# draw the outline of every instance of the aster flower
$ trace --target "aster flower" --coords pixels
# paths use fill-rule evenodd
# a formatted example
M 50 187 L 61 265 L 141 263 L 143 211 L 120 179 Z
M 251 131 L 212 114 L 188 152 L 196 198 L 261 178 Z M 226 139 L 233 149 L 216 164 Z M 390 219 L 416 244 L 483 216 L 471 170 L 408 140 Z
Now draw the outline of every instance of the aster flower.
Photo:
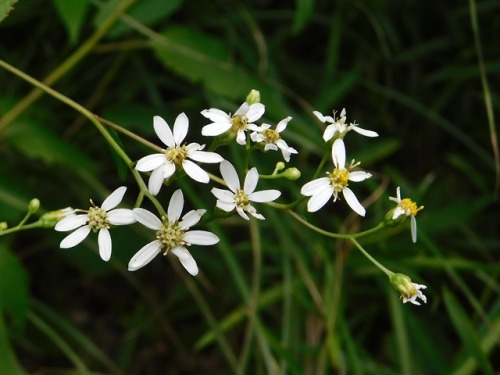
M 74 231 L 62 240 L 60 244 L 60 248 L 68 248 L 76 246 L 86 238 L 91 231 L 98 232 L 98 243 L 100 256 L 105 261 L 109 261 L 112 250 L 112 243 L 109 231 L 111 225 L 124 225 L 131 224 L 135 222 L 131 209 L 114 209 L 122 200 L 127 188 L 125 187 L 119 187 L 105 199 L 100 208 L 91 201 L 92 205 L 85 214 L 75 214 L 69 211 L 66 212 L 66 216 L 55 225 L 55 231 Z
M 180 219 L 184 204 L 184 199 L 181 189 L 175 191 L 170 200 L 166 217 L 159 218 L 148 210 L 140 208 L 134 208 L 133 213 L 136 220 L 145 226 L 156 231 L 156 239 L 142 247 L 132 258 L 129 262 L 128 267 L 128 271 L 134 271 L 148 264 L 157 255 L 162 251 L 165 256 L 170 252 L 177 256 L 182 265 L 190 274 L 194 276 L 198 274 L 198 267 L 194 259 L 186 247 L 193 244 L 198 245 L 213 245 L 219 242 L 219 238 L 211 232 L 198 230 L 188 231 L 190 227 L 198 223 L 202 216 L 207 211 L 203 209 L 193 210 L 188 212 Z
M 264 151 L 273 150 L 277 151 L 279 149 L 281 150 L 283 157 L 285 161 L 289 162 L 291 153 L 295 154 L 299 153 L 293 148 L 288 146 L 286 142 L 280 137 L 280 133 L 286 129 L 288 122 L 293 118 L 289 116 L 288 117 L 280 121 L 277 125 L 275 130 L 271 129 L 271 125 L 265 123 L 260 126 L 257 131 L 252 132 L 250 136 L 253 142 L 265 144 Z
M 410 278 L 406 275 L 398 273 L 390 275 L 390 281 L 392 285 L 397 291 L 401 293 L 401 300 L 405 303 L 409 302 L 416 305 L 420 305 L 416 298 L 420 298 L 424 303 L 428 302 L 426 296 L 422 293 L 421 289 L 425 289 L 428 288 L 424 285 L 413 283 Z
M 207 125 L 202 128 L 202 135 L 207 136 L 216 136 L 224 133 L 230 130 L 236 134 L 236 140 L 240 145 L 244 145 L 246 142 L 245 130 L 257 131 L 258 127 L 253 123 L 263 115 L 265 111 L 265 106 L 260 103 L 249 104 L 245 101 L 233 115 L 228 114 L 221 110 L 214 108 L 203 110 L 201 114 L 212 121 L 212 123 Z
M 194 180 L 204 183 L 209 183 L 209 175 L 199 166 L 194 161 L 205 163 L 218 163 L 224 159 L 221 156 L 213 152 L 202 151 L 205 146 L 197 143 L 183 144 L 189 128 L 189 121 L 185 113 L 180 113 L 176 119 L 173 128 L 173 133 L 165 120 L 159 116 L 154 116 L 153 121 L 154 129 L 157 135 L 160 139 L 167 147 L 163 153 L 157 153 L 141 158 L 137 163 L 135 169 L 142 172 L 152 171 L 148 185 L 148 189 L 152 195 L 158 195 L 164 180 L 169 178 L 173 175 L 177 168 L 181 168 Z
M 214 188 L 211 190 L 217 199 L 216 207 L 230 213 L 234 208 L 242 218 L 249 220 L 248 213 L 260 220 L 264 220 L 263 216 L 257 212 L 255 208 L 249 203 L 254 202 L 262 203 L 274 201 L 282 194 L 277 190 L 265 190 L 257 192 L 254 191 L 258 183 L 259 175 L 256 168 L 250 169 L 246 175 L 243 188 L 241 188 L 239 179 L 236 171 L 232 164 L 226 160 L 220 163 L 220 171 L 223 178 L 226 183 L 229 190 Z
M 372 131 L 360 128 L 356 123 L 346 124 L 346 112 L 345 108 L 341 110 L 340 117 L 335 118 L 335 111 L 333 112 L 333 116 L 323 116 L 319 111 L 313 111 L 313 113 L 321 122 L 325 123 L 329 123 L 324 132 L 323 137 L 325 141 L 329 141 L 332 138 L 338 133 L 338 137 L 343 138 L 349 131 L 353 130 L 358 133 L 365 136 L 370 137 L 376 137 L 379 135 L 374 131 Z
M 397 203 L 397 207 L 393 210 L 392 219 L 393 221 L 402 215 L 409 216 L 411 217 L 411 231 L 412 241 L 416 244 L 417 238 L 417 225 L 415 215 L 416 217 L 417 212 L 423 209 L 423 206 L 417 207 L 417 204 L 408 198 L 401 199 L 400 188 L 401 187 L 397 187 L 397 196 L 388 198 L 392 201 Z
M 327 172 L 327 177 L 322 177 L 311 181 L 305 184 L 301 190 L 301 194 L 311 197 L 308 202 L 308 211 L 313 212 L 317 211 L 324 206 L 329 199 L 333 196 L 334 203 L 338 198 L 338 194 L 342 192 L 345 200 L 352 209 L 361 216 L 365 216 L 366 211 L 360 203 L 350 188 L 348 188 L 348 181 L 359 182 L 371 177 L 371 174 L 363 171 L 350 171 L 355 167 L 360 165 L 353 160 L 348 168 L 345 167 L 346 156 L 344 142 L 339 138 L 334 141 L 332 148 L 332 158 L 335 167 L 331 173 Z

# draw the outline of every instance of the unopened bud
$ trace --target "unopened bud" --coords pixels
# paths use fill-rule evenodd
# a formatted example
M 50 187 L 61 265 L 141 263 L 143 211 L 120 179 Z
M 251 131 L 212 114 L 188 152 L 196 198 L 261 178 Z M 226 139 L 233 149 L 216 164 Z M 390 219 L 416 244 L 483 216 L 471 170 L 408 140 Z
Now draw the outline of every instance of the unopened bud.
M 8 229 L 8 225 L 7 222 L 0 222 L 0 231 L 2 231 Z
M 39 199 L 35 198 L 29 202 L 28 210 L 30 214 L 34 214 L 38 211 L 40 207 L 40 203 Z
M 260 93 L 258 90 L 252 89 L 246 98 L 246 102 L 250 105 L 257 103 L 260 103 L 261 98 L 260 97 Z
M 300 178 L 301 174 L 300 170 L 294 167 L 290 168 L 289 168 L 282 173 L 282 176 L 290 180 L 296 180 Z
M 39 220 L 43 227 L 48 228 L 52 228 L 61 220 L 69 216 L 74 216 L 75 214 L 74 209 L 70 207 L 66 208 L 49 212 L 41 216 L 40 220 Z

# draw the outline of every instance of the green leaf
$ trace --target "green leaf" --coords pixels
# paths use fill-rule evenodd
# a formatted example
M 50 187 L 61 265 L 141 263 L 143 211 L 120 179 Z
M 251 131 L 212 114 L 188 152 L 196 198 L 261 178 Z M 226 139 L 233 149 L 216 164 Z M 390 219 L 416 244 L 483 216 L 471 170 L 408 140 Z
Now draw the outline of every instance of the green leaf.
M 8 17 L 7 16 L 13 8 L 13 5 L 19 0 L 0 0 L 0 23 L 4 18 Z
M 79 37 L 82 25 L 83 25 L 90 3 L 86 0 L 74 0 L 70 1 L 64 0 L 53 0 L 56 9 L 67 31 L 70 44 L 73 45 L 76 43 Z
M 29 297 L 28 290 L 28 277 L 26 271 L 20 261 L 6 247 L 0 247 L 0 273 L 1 277 L 0 286 L 0 315 L 7 313 L 11 316 L 14 322 L 18 324 L 23 324 L 27 314 Z
M 25 375 L 26 373 L 19 364 L 15 356 L 10 344 L 4 320 L 2 314 L 0 314 L 0 361 L 2 372 L 2 374 L 17 375 Z
M 315 0 L 296 0 L 296 9 L 294 17 L 293 30 L 292 28 L 293 33 L 300 33 L 312 16 L 313 15 L 314 7 Z

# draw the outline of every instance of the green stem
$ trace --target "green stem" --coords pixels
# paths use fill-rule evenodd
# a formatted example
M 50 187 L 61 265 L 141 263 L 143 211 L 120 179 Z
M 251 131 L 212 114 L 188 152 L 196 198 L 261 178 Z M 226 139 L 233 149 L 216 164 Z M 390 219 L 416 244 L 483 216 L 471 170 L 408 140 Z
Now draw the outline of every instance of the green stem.
M 40 228 L 44 228 L 44 227 L 40 221 L 39 221 L 25 225 L 21 225 L 21 224 L 15 227 L 9 228 L 2 231 L 0 231 L 0 236 L 1 236 L 13 233 L 20 231 L 33 229 Z
M 370 261 L 382 271 L 390 278 L 394 273 L 385 267 L 371 256 L 354 238 L 350 238 L 351 242 L 367 257 Z

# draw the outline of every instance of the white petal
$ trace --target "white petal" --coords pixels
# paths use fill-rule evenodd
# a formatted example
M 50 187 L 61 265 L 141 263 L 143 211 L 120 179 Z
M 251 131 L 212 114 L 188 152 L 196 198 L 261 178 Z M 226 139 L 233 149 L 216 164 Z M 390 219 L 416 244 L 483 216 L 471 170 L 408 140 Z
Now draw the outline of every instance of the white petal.
M 166 160 L 164 154 L 158 154 L 160 153 L 156 154 L 152 154 L 144 157 L 140 159 L 137 163 L 135 167 L 135 169 L 142 172 L 146 172 L 151 171 L 157 168 L 163 164 Z
M 261 103 L 255 103 L 251 105 L 250 106 L 246 114 L 246 115 L 248 119 L 248 123 L 251 123 L 257 120 L 264 114 L 265 110 L 265 106 Z
M 240 107 L 234 112 L 234 116 L 239 115 L 246 115 L 250 107 L 250 106 L 247 102 L 243 102 Z
M 104 261 L 108 261 L 110 259 L 112 250 L 112 243 L 110 234 L 108 229 L 104 228 L 103 228 L 99 230 L 98 237 L 98 241 L 99 253 L 101 257 Z
M 189 228 L 198 223 L 203 215 L 206 211 L 205 209 L 198 209 L 196 210 L 192 210 L 187 213 L 183 216 L 181 222 L 180 220 L 179 225 L 180 229 L 185 230 L 189 229 Z
M 232 202 L 225 202 L 221 200 L 217 200 L 216 204 L 216 208 L 217 207 L 225 211 L 226 212 L 230 212 L 235 209 L 235 205 L 234 201 Z
M 150 176 L 148 183 L 148 189 L 151 194 L 155 196 L 158 194 L 162 186 L 164 179 L 163 166 L 161 166 L 155 169 L 154 169 Z
M 332 148 L 332 157 L 335 167 L 339 169 L 344 169 L 345 165 L 346 156 L 345 147 L 343 140 L 339 138 L 334 141 Z
M 118 188 L 105 199 L 100 208 L 104 210 L 104 211 L 108 211 L 116 207 L 122 200 L 125 193 L 127 189 L 127 187 L 123 186 Z
M 230 118 L 228 114 L 221 110 L 214 108 L 210 108 L 212 109 L 204 110 L 200 113 L 205 117 L 209 119 L 213 122 L 215 123 L 224 122 L 230 123 Z
M 259 175 L 257 169 L 254 167 L 247 172 L 244 183 L 244 187 L 243 189 L 245 193 L 250 194 L 254 191 L 257 185 L 259 179 Z
M 174 124 L 173 132 L 175 144 L 179 146 L 181 145 L 184 139 L 187 134 L 189 126 L 189 121 L 185 113 L 180 113 L 177 117 Z
M 57 231 L 68 231 L 73 230 L 82 226 L 86 224 L 88 219 L 88 215 L 86 214 L 79 214 L 81 215 L 70 216 L 66 217 L 58 222 L 57 223 L 54 229 Z
M 225 159 L 223 159 L 223 157 L 218 154 L 214 152 L 199 151 L 189 152 L 188 157 L 193 160 L 204 163 L 218 163 Z
M 326 188 L 331 187 L 330 183 L 330 179 L 327 177 L 322 177 L 317 179 L 316 179 L 309 182 L 302 186 L 301 190 L 301 194 L 307 196 L 311 196 L 316 194 L 322 191 Z
M 188 175 L 194 180 L 203 183 L 208 183 L 210 180 L 208 173 L 201 168 L 201 167 L 189 160 L 184 160 L 182 163 L 183 168 L 187 175 Z
M 334 125 L 328 125 L 323 134 L 323 138 L 325 141 L 326 142 L 330 140 L 335 134 L 336 130 L 337 132 L 337 127 Z
M 349 180 L 355 182 L 359 182 L 369 178 L 372 176 L 370 173 L 362 171 L 355 171 L 349 173 Z
M 180 261 L 183 266 L 191 275 L 196 276 L 198 273 L 198 267 L 195 260 L 194 259 L 187 249 L 179 246 L 178 247 L 174 247 L 171 251 L 172 253 L 178 257 Z
M 234 203 L 235 198 L 235 194 L 228 190 L 221 189 L 217 188 L 212 188 L 211 192 L 215 197 L 224 202 L 229 203 Z
M 175 147 L 175 144 L 174 137 L 170 128 L 165 120 L 159 116 L 154 116 L 153 120 L 154 128 L 155 131 L 157 135 L 164 144 L 169 147 Z
M 252 206 L 250 206 L 247 212 L 251 214 L 254 217 L 260 220 L 265 220 L 265 217 L 257 212 L 255 208 Z
M 129 262 L 128 267 L 128 271 L 134 271 L 148 264 L 154 257 L 160 253 L 161 247 L 159 240 L 155 240 L 147 244 L 138 251 L 132 258 Z
M 229 161 L 225 160 L 220 163 L 220 170 L 221 174 L 229 189 L 235 193 L 240 187 L 240 182 L 236 171 L 234 167 Z
M 202 135 L 205 136 L 216 136 L 221 134 L 224 133 L 230 129 L 232 125 L 231 122 L 216 122 L 218 123 L 214 123 L 206 125 L 202 128 Z
M 73 247 L 77 245 L 85 239 L 91 230 L 89 226 L 84 226 L 77 229 L 62 240 L 60 244 L 60 248 L 68 248 Z
M 350 128 L 351 129 L 360 134 L 364 136 L 371 137 L 378 137 L 378 133 L 374 131 L 363 129 L 355 125 L 351 125 Z
M 133 215 L 133 214 L 132 210 L 128 209 L 116 209 L 109 211 L 107 214 L 107 218 L 110 224 L 117 225 L 126 225 L 134 223 L 136 221 Z
M 281 192 L 277 190 L 262 190 L 264 191 L 255 192 L 248 195 L 249 200 L 255 202 L 261 202 L 259 203 L 270 202 L 276 200 L 281 194 Z
M 365 216 L 366 212 L 365 208 L 361 205 L 356 197 L 352 191 L 348 188 L 344 188 L 343 191 L 343 195 L 346 201 L 351 208 L 357 213 L 361 216 Z
M 325 122 L 325 117 L 318 111 L 313 111 L 313 113 L 321 122 Z
M 243 218 L 246 220 L 249 220 L 249 217 L 248 216 L 241 207 L 237 206 L 236 207 L 237 213 Z
M 241 145 L 245 145 L 246 143 L 246 135 L 244 130 L 238 130 L 236 139 L 237 143 Z
M 279 133 L 280 133 L 286 129 L 288 123 L 292 118 L 293 117 L 289 116 L 279 122 L 276 127 L 276 131 Z
M 149 228 L 155 230 L 159 230 L 163 225 L 160 219 L 154 215 L 154 214 L 147 210 L 142 208 L 134 208 L 133 211 L 133 215 L 136 220 L 140 223 Z
M 171 197 L 168 208 L 168 212 L 167 213 L 169 222 L 173 223 L 178 221 L 181 215 L 183 209 L 184 203 L 184 199 L 182 191 L 179 189 L 175 191 Z
M 417 241 L 417 224 L 415 216 L 412 215 L 411 218 L 411 234 L 413 243 L 416 243 Z
M 307 206 L 309 212 L 315 212 L 322 208 L 328 201 L 332 196 L 333 194 L 333 187 L 329 186 L 320 191 L 315 192 L 315 193 L 309 200 Z
M 201 245 L 213 245 L 219 242 L 219 238 L 214 234 L 207 231 L 197 230 L 195 231 L 190 231 L 185 233 L 183 240 L 190 244 Z

